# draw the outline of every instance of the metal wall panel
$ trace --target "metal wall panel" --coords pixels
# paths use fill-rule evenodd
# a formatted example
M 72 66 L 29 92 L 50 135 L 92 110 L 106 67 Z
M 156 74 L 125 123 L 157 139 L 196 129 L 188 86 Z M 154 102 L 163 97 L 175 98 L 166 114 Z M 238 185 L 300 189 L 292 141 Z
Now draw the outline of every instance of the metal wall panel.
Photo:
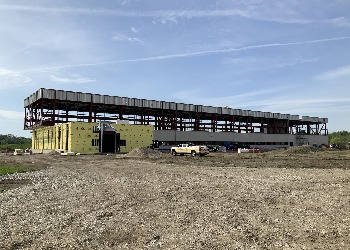
M 28 97 L 24 99 L 24 107 L 25 107 L 29 106 L 30 102 L 29 101 L 29 97 Z
M 295 121 L 299 121 L 299 115 L 290 115 L 290 120 Z
M 160 101 L 154 101 L 154 106 L 155 104 L 154 108 L 158 109 L 162 109 L 162 102 Z
M 55 96 L 56 94 L 56 99 L 61 100 L 66 100 L 66 95 L 64 94 L 67 94 L 63 91 L 61 90 L 56 90 Z
M 93 94 L 92 99 L 94 104 L 95 103 L 104 103 L 103 96 L 102 96 L 98 94 Z
M 66 100 L 69 101 L 77 101 L 77 93 L 75 92 L 70 91 L 66 91 Z
M 77 100 L 81 102 L 89 103 L 91 102 L 92 94 L 86 93 L 77 92 Z
M 43 89 L 38 89 L 40 90 L 36 91 L 35 100 L 36 101 L 42 98 L 42 93 L 44 89 L 42 88 Z
M 104 103 L 105 104 L 111 105 L 114 104 L 114 97 L 107 95 L 103 95 Z
M 183 110 L 187 112 L 190 111 L 190 104 L 184 104 Z
M 156 104 L 154 103 L 157 101 L 153 100 L 149 100 L 148 102 L 149 106 L 149 108 L 155 108 Z
M 162 104 L 162 108 L 165 110 L 166 110 L 170 109 L 170 103 L 168 102 L 164 102 L 163 100 Z
M 174 102 L 169 102 L 169 109 L 174 110 L 176 110 L 176 103 Z
M 32 94 L 27 98 L 29 99 L 29 103 L 33 103 L 33 94 Z
M 76 92 L 77 100 L 77 101 L 84 102 L 83 100 L 84 98 L 84 94 L 80 92 Z
M 47 99 L 55 99 L 55 90 L 51 89 L 42 89 L 42 98 Z
M 203 106 L 201 105 L 195 105 L 195 112 L 202 112 Z
M 123 106 L 127 106 L 128 104 L 129 98 L 127 97 L 118 97 L 120 98 L 119 101 L 120 104 L 119 105 Z
M 135 105 L 135 100 L 137 99 L 133 98 L 128 98 L 126 105 L 132 107 L 136 106 Z
M 195 112 L 196 110 L 196 109 L 195 105 L 191 104 L 190 103 L 189 111 L 191 112 Z
M 142 107 L 146 108 L 150 108 L 150 101 L 145 99 L 142 99 Z
M 234 115 L 238 116 L 242 116 L 242 110 L 240 109 L 234 109 L 233 112 Z
M 31 102 L 32 100 L 32 96 L 31 98 L 32 95 L 31 95 L 27 97 L 29 104 L 33 103 Z
M 310 121 L 310 117 L 308 116 L 302 116 L 302 121 L 309 122 Z
M 120 106 L 121 104 L 122 106 L 122 98 L 120 97 L 114 97 L 114 105 Z
M 220 107 L 217 108 L 217 107 L 208 106 L 207 108 L 207 112 L 213 114 L 217 114 L 215 113 L 222 114 L 222 108 Z
M 227 115 L 231 115 L 232 113 L 232 109 L 230 108 L 225 108 L 227 107 L 223 108 L 222 109 L 222 114 Z
M 142 100 L 140 99 L 135 99 L 135 106 L 138 107 L 142 107 Z
M 184 103 L 177 103 L 177 110 L 183 111 L 184 109 Z
M 256 117 L 261 118 L 265 117 L 264 116 L 264 113 L 260 111 L 257 111 L 256 113 Z
M 202 112 L 207 113 L 208 113 L 208 106 L 202 106 Z

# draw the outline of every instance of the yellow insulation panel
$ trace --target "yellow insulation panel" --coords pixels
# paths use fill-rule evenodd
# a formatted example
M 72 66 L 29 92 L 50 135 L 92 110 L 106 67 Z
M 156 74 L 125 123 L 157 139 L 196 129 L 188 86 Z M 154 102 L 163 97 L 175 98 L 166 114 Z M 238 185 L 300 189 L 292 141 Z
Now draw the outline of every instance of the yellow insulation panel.
M 125 140 L 125 146 L 121 146 L 120 148 L 120 152 L 130 152 L 132 149 L 143 146 L 148 146 L 152 143 L 153 137 L 153 126 L 151 125 L 140 125 L 118 124 L 113 124 L 113 126 L 116 130 L 117 133 L 120 133 L 120 138 L 121 140 Z
M 34 129 L 32 135 L 32 148 L 42 150 L 55 150 L 68 151 L 85 154 L 92 153 L 99 153 L 99 133 L 97 128 L 100 123 L 70 122 L 48 127 L 43 127 Z M 149 125 L 113 124 L 112 125 L 120 135 L 121 144 L 120 151 L 126 153 L 137 147 L 151 145 L 153 138 L 153 126 Z

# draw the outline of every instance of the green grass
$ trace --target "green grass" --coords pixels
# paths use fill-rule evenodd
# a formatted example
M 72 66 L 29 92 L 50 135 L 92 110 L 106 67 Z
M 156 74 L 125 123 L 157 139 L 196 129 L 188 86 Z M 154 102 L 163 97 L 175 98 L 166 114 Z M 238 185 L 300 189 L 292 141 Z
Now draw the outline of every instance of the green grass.
M 2 175 L 18 173 L 22 173 L 30 171 L 34 171 L 36 169 L 31 167 L 26 166 L 16 165 L 0 165 L 0 176 Z

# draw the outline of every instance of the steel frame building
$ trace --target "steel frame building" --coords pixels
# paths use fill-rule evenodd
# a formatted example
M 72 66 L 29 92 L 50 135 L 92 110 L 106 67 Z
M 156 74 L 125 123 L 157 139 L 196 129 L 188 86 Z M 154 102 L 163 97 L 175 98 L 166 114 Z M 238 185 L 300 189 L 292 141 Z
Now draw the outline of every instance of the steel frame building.
M 32 129 L 43 126 L 51 126 L 72 121 L 90 122 L 128 120 L 130 124 L 153 125 L 156 131 L 170 131 L 195 132 L 204 131 L 212 133 L 215 132 L 227 132 L 252 135 L 258 133 L 276 135 L 298 135 L 302 134 L 307 135 L 317 135 L 328 136 L 328 131 L 327 126 L 328 118 L 309 117 L 304 115 L 300 120 L 299 115 L 284 114 L 237 109 L 226 107 L 218 107 L 180 103 L 123 97 L 86 93 L 41 88 L 28 97 L 24 101 L 24 129 Z

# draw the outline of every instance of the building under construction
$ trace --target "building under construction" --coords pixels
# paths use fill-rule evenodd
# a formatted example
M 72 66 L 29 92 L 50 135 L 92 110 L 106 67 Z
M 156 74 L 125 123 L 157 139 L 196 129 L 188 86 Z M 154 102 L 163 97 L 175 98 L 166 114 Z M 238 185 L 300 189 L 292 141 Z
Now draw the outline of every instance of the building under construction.
M 74 122 L 97 123 L 103 122 L 116 123 L 122 123 L 132 125 L 153 125 L 153 141 L 159 141 L 163 145 L 173 145 L 182 142 L 191 142 L 199 144 L 208 144 L 223 145 L 229 148 L 247 146 L 265 148 L 287 147 L 295 145 L 312 144 L 328 144 L 327 118 L 323 118 L 295 115 L 236 109 L 225 107 L 218 107 L 161 101 L 114 96 L 76 92 L 41 88 L 24 100 L 24 129 L 34 130 L 38 128 L 53 126 L 64 123 Z

